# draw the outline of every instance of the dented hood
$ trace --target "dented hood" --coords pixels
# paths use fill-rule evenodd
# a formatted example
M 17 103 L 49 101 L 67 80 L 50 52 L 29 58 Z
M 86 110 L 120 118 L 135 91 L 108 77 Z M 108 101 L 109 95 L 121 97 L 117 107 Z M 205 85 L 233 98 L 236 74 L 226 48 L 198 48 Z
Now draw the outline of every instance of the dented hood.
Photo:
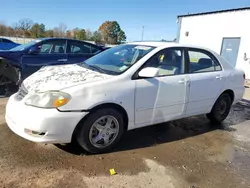
M 59 90 L 76 85 L 95 81 L 107 79 L 114 76 L 111 75 L 103 74 L 80 66 L 76 64 L 72 64 L 74 65 L 68 65 L 50 66 L 44 67 L 40 69 L 40 70 L 33 74 L 23 81 L 23 85 L 29 93 L 41 92 L 51 90 Z

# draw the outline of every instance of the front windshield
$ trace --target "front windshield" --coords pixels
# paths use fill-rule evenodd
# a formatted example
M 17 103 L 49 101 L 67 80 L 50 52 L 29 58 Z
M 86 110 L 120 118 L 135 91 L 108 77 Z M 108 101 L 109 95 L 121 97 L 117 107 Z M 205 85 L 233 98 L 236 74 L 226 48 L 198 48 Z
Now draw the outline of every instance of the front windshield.
M 80 66 L 87 66 L 98 69 L 99 70 L 104 73 L 109 74 L 119 75 L 125 71 L 138 61 L 144 56 L 148 53 L 154 49 L 154 47 L 142 45 L 126 44 L 128 45 L 120 45 L 116 47 L 111 48 L 87 60 L 83 63 L 80 64 Z
M 26 49 L 41 41 L 42 40 L 35 40 L 28 42 L 28 43 L 17 46 L 9 50 L 12 51 L 21 51 Z

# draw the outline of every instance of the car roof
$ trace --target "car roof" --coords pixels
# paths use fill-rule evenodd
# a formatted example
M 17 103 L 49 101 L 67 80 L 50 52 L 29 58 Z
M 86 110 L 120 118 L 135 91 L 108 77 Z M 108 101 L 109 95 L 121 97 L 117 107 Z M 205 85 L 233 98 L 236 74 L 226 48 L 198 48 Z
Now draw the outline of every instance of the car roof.
M 90 44 L 97 46 L 99 45 L 97 45 L 87 41 L 80 40 L 64 37 L 65 38 L 61 37 L 48 37 L 46 38 L 38 38 L 33 40 L 37 40 L 43 41 L 48 40 L 55 40 L 53 39 L 60 40 L 70 40 L 77 41 Z
M 73 40 L 83 42 L 87 42 L 85 41 L 79 40 L 65 37 L 46 37 L 44 38 L 38 38 L 35 40 L 42 40 L 40 41 L 47 40 L 55 40 L 53 39 L 62 40 Z
M 137 42 L 126 43 L 128 44 L 143 45 L 147 46 L 160 47 L 183 47 L 194 48 L 203 49 L 208 51 L 212 51 L 210 49 L 199 46 L 192 45 L 182 44 L 172 41 L 168 42 L 164 41 L 159 41 L 155 42 L 154 40 L 154 42 L 150 41 L 139 41 Z
M 0 37 L 0 40 L 4 39 L 5 40 L 13 42 L 14 41 L 12 41 L 9 39 L 2 37 Z

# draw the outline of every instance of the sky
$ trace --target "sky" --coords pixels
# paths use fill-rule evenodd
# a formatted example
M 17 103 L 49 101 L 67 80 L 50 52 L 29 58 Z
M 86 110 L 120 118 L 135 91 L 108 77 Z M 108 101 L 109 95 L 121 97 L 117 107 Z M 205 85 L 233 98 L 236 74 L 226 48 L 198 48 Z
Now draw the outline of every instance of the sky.
M 144 25 L 144 40 L 159 40 L 163 39 L 168 40 L 172 40 L 176 37 L 178 26 L 176 22 L 178 15 L 203 12 L 226 9 L 245 7 L 250 5 L 250 0 L 209 0 L 205 1 L 199 0 L 44 0 L 40 1 L 32 0 L 1 0 L 0 11 L 0 23 L 4 23 L 10 26 L 22 19 L 26 19 L 27 18 L 39 23 L 44 23 L 47 29 L 51 28 L 52 29 L 62 23 L 66 24 L 68 29 L 72 29 L 76 27 L 93 30 L 97 30 L 102 23 L 108 20 L 111 21 L 117 21 L 125 32 L 127 37 L 127 41 L 137 41 L 142 39 L 142 28 Z

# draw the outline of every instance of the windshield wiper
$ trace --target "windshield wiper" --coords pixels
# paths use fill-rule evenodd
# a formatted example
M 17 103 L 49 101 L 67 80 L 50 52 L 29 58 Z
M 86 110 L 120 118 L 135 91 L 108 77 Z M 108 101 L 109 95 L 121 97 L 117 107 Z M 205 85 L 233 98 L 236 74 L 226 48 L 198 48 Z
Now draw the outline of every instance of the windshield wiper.
M 97 72 L 106 73 L 103 69 L 98 66 L 86 64 L 85 62 L 81 62 L 80 64 L 84 66 L 89 67 L 93 69 L 99 71 Z
M 98 66 L 92 65 L 88 65 L 89 67 L 94 69 L 102 73 L 106 73 L 103 69 Z

